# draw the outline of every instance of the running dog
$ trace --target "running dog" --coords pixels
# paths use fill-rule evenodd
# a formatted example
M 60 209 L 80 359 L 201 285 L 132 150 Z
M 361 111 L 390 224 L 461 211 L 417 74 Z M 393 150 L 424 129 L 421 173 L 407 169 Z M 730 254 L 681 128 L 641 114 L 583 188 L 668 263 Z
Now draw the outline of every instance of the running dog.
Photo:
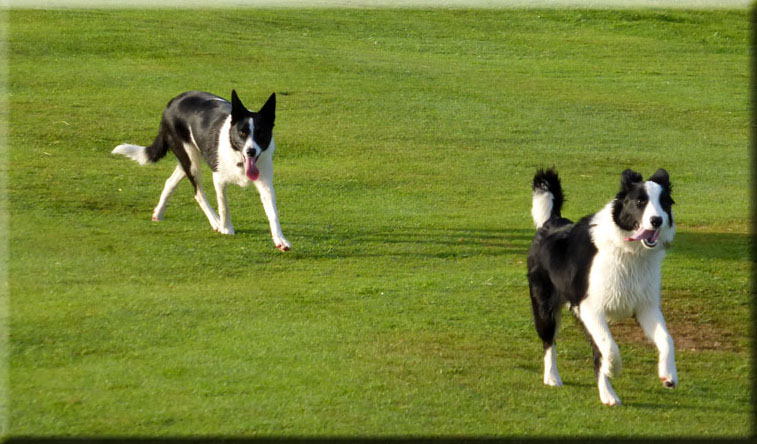
M 661 281 L 661 265 L 667 246 L 672 242 L 675 232 L 669 174 L 661 168 L 645 182 L 638 172 L 626 170 L 622 173 L 620 190 L 612 201 L 595 214 L 587 216 L 576 223 L 562 217 L 563 192 L 557 172 L 538 170 L 533 180 L 532 216 L 537 229 L 527 259 L 528 277 L 535 327 L 544 347 L 544 384 L 552 386 L 563 385 L 557 369 L 555 337 L 560 324 L 562 306 L 567 305 L 582 324 L 592 344 L 595 370 L 601 402 L 607 405 L 621 405 L 608 379 L 621 372 L 619 351 L 608 327 L 608 321 L 634 317 L 659 350 L 658 375 L 665 387 L 674 388 L 678 383 L 673 341 L 667 329 L 660 307 Z
M 127 156 L 142 165 L 156 162 L 165 156 L 169 149 L 176 155 L 179 164 L 168 179 L 152 216 L 152 221 L 159 221 L 163 219 L 167 202 L 181 180 L 187 177 L 193 186 L 195 199 L 208 219 L 213 229 L 224 234 L 235 234 L 228 208 L 225 190 L 227 185 L 234 184 L 245 187 L 254 182 L 259 193 L 270 227 L 275 246 L 282 251 L 288 251 L 292 246 L 283 236 L 279 220 L 273 183 L 273 156 L 275 149 L 273 135 L 276 101 L 274 92 L 258 112 L 250 112 L 238 98 L 236 91 L 232 90 L 231 101 L 206 92 L 192 91 L 183 93 L 171 100 L 164 111 L 157 136 L 152 144 L 147 147 L 129 144 L 120 144 L 111 153 Z M 201 185 L 201 168 L 203 160 L 210 166 L 218 204 L 218 215 L 209 203 Z

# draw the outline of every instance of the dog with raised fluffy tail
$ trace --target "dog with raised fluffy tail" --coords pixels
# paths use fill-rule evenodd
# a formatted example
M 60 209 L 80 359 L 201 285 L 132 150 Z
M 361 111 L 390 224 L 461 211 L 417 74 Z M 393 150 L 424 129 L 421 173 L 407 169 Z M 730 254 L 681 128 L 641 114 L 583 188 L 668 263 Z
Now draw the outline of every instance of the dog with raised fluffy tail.
M 563 192 L 557 172 L 551 169 L 537 171 L 532 186 L 532 216 L 537 230 L 528 254 L 527 262 L 529 287 L 536 330 L 543 343 L 544 355 L 544 385 L 557 386 L 563 385 L 557 369 L 555 337 L 560 324 L 562 306 L 567 305 L 584 327 L 593 348 L 595 370 L 601 402 L 607 405 L 620 405 L 620 400 L 610 384 L 610 378 L 621 373 L 621 362 L 618 349 L 608 326 L 609 321 L 635 317 L 643 330 L 659 350 L 658 375 L 665 387 L 674 388 L 678 383 L 673 341 L 667 329 L 660 307 L 661 283 L 661 265 L 667 246 L 672 242 L 675 232 L 669 174 L 661 168 L 645 182 L 640 174 L 629 169 L 622 172 L 619 192 L 603 209 L 574 223 L 562 217 Z
M 184 92 L 170 101 L 163 112 L 158 133 L 153 143 L 147 147 L 129 144 L 118 145 L 111 153 L 125 155 L 143 165 L 156 162 L 165 156 L 169 149 L 175 154 L 179 164 L 166 182 L 158 203 L 153 212 L 152 221 L 159 221 L 163 219 L 167 202 L 179 183 L 186 177 L 193 186 L 195 199 L 206 216 L 214 230 L 224 234 L 234 234 L 225 191 L 227 185 L 234 184 L 245 187 L 254 182 L 259 193 L 269 224 L 275 246 L 282 251 L 288 251 L 292 246 L 283 236 L 279 220 L 273 183 L 273 156 L 275 149 L 273 130 L 275 118 L 276 97 L 273 93 L 258 112 L 250 112 L 239 99 L 233 89 L 230 101 L 209 93 L 196 91 Z M 209 203 L 201 185 L 201 169 L 203 160 L 210 166 L 218 204 L 218 214 Z

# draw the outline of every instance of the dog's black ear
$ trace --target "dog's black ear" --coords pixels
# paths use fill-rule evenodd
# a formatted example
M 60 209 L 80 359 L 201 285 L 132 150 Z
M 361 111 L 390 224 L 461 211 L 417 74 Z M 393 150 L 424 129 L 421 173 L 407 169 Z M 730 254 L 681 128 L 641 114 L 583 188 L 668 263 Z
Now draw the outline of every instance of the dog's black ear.
M 649 181 L 653 181 L 653 182 L 657 183 L 666 189 L 670 189 L 671 185 L 668 172 L 664 169 L 660 168 L 649 178 Z
M 231 114 L 231 120 L 232 124 L 248 116 L 249 112 L 242 103 L 237 94 L 233 88 L 231 96 L 231 103 L 232 107 Z
M 621 190 L 624 191 L 629 190 L 633 184 L 643 182 L 643 178 L 641 174 L 630 169 L 626 169 L 622 174 L 621 179 Z
M 275 119 L 276 98 L 276 94 L 273 92 L 266 102 L 260 110 L 259 113 L 267 122 L 274 123 Z

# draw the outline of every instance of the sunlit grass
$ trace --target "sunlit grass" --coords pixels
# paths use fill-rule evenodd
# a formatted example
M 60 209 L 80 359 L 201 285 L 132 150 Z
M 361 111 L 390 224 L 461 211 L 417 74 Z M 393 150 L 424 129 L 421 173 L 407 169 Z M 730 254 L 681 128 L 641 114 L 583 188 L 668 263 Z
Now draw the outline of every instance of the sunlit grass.
M 748 198 L 748 29 L 745 11 L 356 10 L 103 10 L 11 11 L 10 16 L 10 287 L 11 291 L 10 430 L 13 435 L 450 436 L 693 436 L 743 436 L 751 433 Z M 626 372 L 614 382 L 624 408 L 601 407 L 593 378 L 590 349 L 579 328 L 566 318 L 558 357 L 565 386 L 557 391 L 541 385 L 541 345 L 533 331 L 525 275 L 525 255 L 532 235 L 530 181 L 535 168 L 553 165 L 560 170 L 567 196 L 564 214 L 574 219 L 599 209 L 616 193 L 620 172 L 629 166 L 648 176 L 660 166 L 672 173 L 679 235 L 663 268 L 663 310 L 678 347 L 680 389 L 664 390 L 657 380 L 655 350 L 626 325 L 617 333 Z M 150 143 L 166 102 L 181 91 L 201 88 L 227 97 L 233 87 L 250 107 L 259 106 L 272 91 L 278 92 L 276 186 L 283 230 L 294 249 L 284 255 L 274 249 L 259 200 L 253 189 L 228 190 L 237 236 L 224 237 L 212 232 L 185 182 L 177 190 L 161 224 L 149 219 L 174 160 L 144 168 L 108 153 L 118 143 Z

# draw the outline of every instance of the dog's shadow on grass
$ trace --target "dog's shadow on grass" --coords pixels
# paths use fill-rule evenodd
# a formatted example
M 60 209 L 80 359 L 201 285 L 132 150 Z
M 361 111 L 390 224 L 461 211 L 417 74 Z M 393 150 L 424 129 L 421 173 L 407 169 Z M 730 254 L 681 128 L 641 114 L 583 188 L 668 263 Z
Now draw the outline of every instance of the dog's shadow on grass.
M 519 255 L 525 258 L 535 231 L 523 228 L 501 229 L 461 226 L 402 225 L 369 227 L 347 227 L 332 225 L 324 226 L 308 224 L 290 224 L 285 227 L 285 233 L 293 245 L 292 255 L 319 258 L 377 257 L 385 256 L 406 257 L 448 258 L 452 259 L 479 255 L 488 256 Z M 679 230 L 670 250 L 669 254 L 715 259 L 747 259 L 750 255 L 751 235 L 743 233 L 722 233 L 696 232 Z M 237 234 L 258 238 L 271 238 L 266 229 L 238 229 Z
M 710 259 L 747 259 L 752 254 L 750 250 L 752 242 L 752 235 L 746 233 L 700 232 L 678 230 L 671 248 L 671 254 L 680 254 L 688 256 Z
M 336 227 L 290 226 L 289 232 L 295 252 L 300 244 L 300 253 L 311 257 L 334 258 L 359 257 L 420 257 L 444 259 L 450 259 L 479 256 L 526 255 L 534 233 L 530 230 L 459 227 L 411 226 L 398 225 L 391 227 L 368 227 L 357 229 L 344 229 Z M 293 239 L 301 240 L 296 243 Z

